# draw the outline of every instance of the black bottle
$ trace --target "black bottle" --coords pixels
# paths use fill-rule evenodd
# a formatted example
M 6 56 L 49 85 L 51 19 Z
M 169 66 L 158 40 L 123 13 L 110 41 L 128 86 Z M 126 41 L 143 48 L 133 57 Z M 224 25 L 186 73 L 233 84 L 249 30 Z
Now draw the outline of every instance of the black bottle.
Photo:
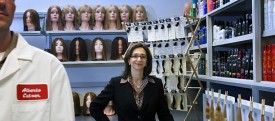
M 242 22 L 241 29 L 242 27 L 242 35 L 245 35 L 246 33 L 246 19 L 244 18 Z
M 235 23 L 235 31 L 236 29 L 235 33 L 235 37 L 239 36 L 240 32 L 239 34 L 240 29 L 239 24 L 239 19 L 237 19 L 237 21 Z
M 249 34 L 249 24 L 250 26 L 249 21 L 249 14 L 246 14 L 245 19 L 246 17 L 245 22 L 245 34 Z
M 238 30 L 239 28 L 238 32 L 238 36 L 241 36 L 242 34 L 242 23 L 243 19 L 241 17 L 238 24 Z
M 252 33 L 253 29 L 252 28 L 253 24 L 252 26 L 252 16 L 253 15 L 249 14 L 249 18 L 248 22 L 249 28 L 249 33 L 248 31 L 249 34 Z
M 248 79 L 253 79 L 253 52 L 254 51 L 250 50 L 250 57 L 249 70 L 249 76 L 250 78 Z
M 213 54 L 213 72 L 212 72 L 214 77 L 215 75 L 216 77 L 216 66 L 217 62 L 216 64 L 217 59 L 216 55 L 216 51 L 214 51 Z

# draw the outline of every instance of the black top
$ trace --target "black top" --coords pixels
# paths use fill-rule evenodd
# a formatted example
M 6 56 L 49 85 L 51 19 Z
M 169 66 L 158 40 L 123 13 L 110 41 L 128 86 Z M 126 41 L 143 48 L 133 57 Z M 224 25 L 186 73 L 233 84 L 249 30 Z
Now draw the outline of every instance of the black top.
M 122 76 L 118 76 L 120 77 L 115 77 L 111 79 L 109 83 L 96 98 L 91 104 L 90 107 L 90 112 L 96 121 L 109 121 L 108 117 L 107 116 L 103 114 L 103 111 L 106 106 L 110 100 L 113 100 L 113 104 L 117 113 L 118 119 L 118 121 L 155 121 L 155 116 L 157 113 L 159 121 L 174 121 L 174 120 L 168 108 L 167 103 L 166 97 L 164 95 L 164 91 L 162 82 L 159 78 L 153 77 L 148 77 L 153 79 L 155 83 L 149 82 L 148 83 L 143 90 L 144 92 L 143 103 L 141 109 L 142 110 L 138 110 L 134 97 L 134 93 L 133 95 L 134 90 L 129 82 L 125 83 L 121 83 Z

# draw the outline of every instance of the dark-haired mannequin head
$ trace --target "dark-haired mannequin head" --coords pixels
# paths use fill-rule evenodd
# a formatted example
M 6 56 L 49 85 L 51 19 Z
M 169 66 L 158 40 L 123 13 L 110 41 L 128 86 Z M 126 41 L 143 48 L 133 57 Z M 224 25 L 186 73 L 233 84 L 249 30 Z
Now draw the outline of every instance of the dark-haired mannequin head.
M 105 27 L 105 17 L 106 11 L 104 7 L 99 5 L 98 5 L 94 7 L 92 13 L 93 11 L 94 25 L 93 29 L 96 30 L 103 30 Z
M 127 43 L 126 39 L 125 39 L 122 37 L 116 37 L 112 42 L 111 58 L 109 59 L 114 60 L 121 60 L 123 59 L 122 56 L 125 52 L 127 48 Z
M 56 5 L 52 5 L 54 6 L 51 6 L 48 8 L 46 22 L 46 30 L 48 31 L 52 31 L 63 30 L 62 19 L 62 12 L 60 7 Z
M 87 92 L 84 97 L 83 106 L 83 115 L 88 116 L 90 116 L 90 113 L 89 108 L 92 101 L 96 98 L 96 94 L 92 92 Z
M 71 43 L 70 46 L 70 60 L 73 61 L 86 61 L 88 58 L 86 45 L 85 40 L 79 37 L 75 38 L 74 38 Z
M 40 23 L 40 19 L 39 15 L 37 11 L 33 9 L 28 9 L 24 12 L 23 16 L 24 30 L 25 31 L 39 31 L 41 30 Z
M 82 5 L 84 6 L 79 7 L 78 12 L 80 19 L 79 18 L 80 22 L 80 25 L 79 30 L 91 30 L 92 28 L 93 22 L 92 15 L 92 11 L 91 7 L 87 5 Z
M 60 61 L 68 61 L 67 49 L 65 41 L 61 38 L 55 38 L 52 43 L 51 46 L 51 53 L 57 57 Z
M 106 60 L 106 53 L 105 49 L 106 49 L 104 40 L 102 38 L 98 37 L 96 38 L 92 41 L 91 48 L 91 60 Z
M 80 100 L 79 96 L 77 92 L 72 92 L 73 97 L 74 105 L 75 116 L 79 116 L 81 113 L 80 104 Z
M 136 22 L 147 21 L 147 15 L 145 7 L 142 5 L 136 5 L 134 9 L 133 10 L 133 22 Z
M 75 7 L 71 5 L 67 5 L 67 6 L 63 8 L 62 12 L 62 16 L 63 20 L 64 28 L 65 31 L 70 30 L 75 30 L 79 28 L 77 28 L 78 26 L 78 15 L 77 11 Z
M 106 25 L 105 27 L 107 27 L 104 29 L 109 30 L 120 30 L 121 28 L 121 23 L 119 10 L 117 6 L 115 5 L 110 5 L 106 10 L 106 17 L 105 21 Z

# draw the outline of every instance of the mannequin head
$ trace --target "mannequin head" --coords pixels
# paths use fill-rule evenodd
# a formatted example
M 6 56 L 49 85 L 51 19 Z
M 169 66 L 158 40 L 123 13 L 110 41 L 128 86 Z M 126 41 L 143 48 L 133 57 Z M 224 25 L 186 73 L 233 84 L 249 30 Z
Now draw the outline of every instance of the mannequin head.
M 51 6 L 48 8 L 46 22 L 46 30 L 49 31 L 63 30 L 62 19 L 62 12 L 60 7 L 56 5 L 52 5 L 54 6 Z
M 51 46 L 51 53 L 57 57 L 60 61 L 68 61 L 67 49 L 65 41 L 61 38 L 55 38 L 52 43 Z
M 90 108 L 90 103 L 96 98 L 96 94 L 92 92 L 87 92 L 84 97 L 83 106 L 83 115 L 90 115 L 89 106 Z
M 122 23 L 123 22 L 131 22 L 132 16 L 132 8 L 128 5 L 122 5 L 119 10 L 120 10 L 120 15 Z
M 106 11 L 104 7 L 99 5 L 98 5 L 94 7 L 92 11 L 93 14 L 92 15 L 94 19 L 94 28 L 92 29 L 97 30 L 103 30 L 105 27 L 105 22 L 104 24 L 105 20 L 105 17 Z
M 126 39 L 125 39 L 122 37 L 116 37 L 112 42 L 111 54 L 111 58 L 109 59 L 114 60 L 122 60 L 122 56 L 125 52 L 127 48 L 127 43 Z
M 39 15 L 37 11 L 33 9 L 28 9 L 24 12 L 23 17 L 24 27 L 24 31 L 39 31 L 41 30 L 40 23 L 40 19 Z
M 147 21 L 147 15 L 145 7 L 142 5 L 136 5 L 135 9 L 134 7 L 133 10 L 133 22 L 136 22 Z
M 103 39 L 99 37 L 95 38 L 92 42 L 91 47 L 91 60 L 106 60 L 106 54 L 105 47 L 106 49 L 105 44 L 105 43 Z
M 91 7 L 87 5 L 82 5 L 84 6 L 79 7 L 78 12 L 80 19 L 79 18 L 80 22 L 79 21 L 80 25 L 79 29 L 82 30 L 91 30 L 91 27 L 93 23 L 92 15 L 92 11 Z
M 79 96 L 77 92 L 72 92 L 73 97 L 74 105 L 75 116 L 79 116 L 81 114 L 80 105 L 80 100 Z
M 77 11 L 75 7 L 71 5 L 69 5 L 65 6 L 62 10 L 62 15 L 64 27 L 64 30 L 76 30 L 78 26 L 78 15 Z M 69 24 L 71 28 L 67 28 L 68 26 Z
M 186 2 L 184 5 L 184 15 L 190 15 L 190 7 L 192 6 L 192 2 Z
M 88 57 L 87 52 L 87 50 L 85 40 L 79 37 L 77 37 L 73 39 L 70 45 L 70 60 L 73 61 L 86 61 Z
M 106 17 L 105 21 L 106 25 L 105 27 L 107 27 L 104 29 L 109 30 L 120 30 L 121 28 L 121 23 L 119 10 L 117 6 L 115 5 L 110 5 L 106 10 Z

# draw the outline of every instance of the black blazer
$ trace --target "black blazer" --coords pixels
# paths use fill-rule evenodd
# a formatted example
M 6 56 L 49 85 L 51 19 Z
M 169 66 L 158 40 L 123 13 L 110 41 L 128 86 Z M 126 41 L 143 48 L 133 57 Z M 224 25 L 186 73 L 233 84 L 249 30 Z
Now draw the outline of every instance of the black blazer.
M 118 121 L 155 121 L 155 116 L 157 113 L 159 121 L 174 121 L 174 120 L 168 108 L 166 98 L 164 95 L 164 91 L 162 82 L 159 78 L 153 77 L 148 77 L 153 79 L 156 83 L 153 83 L 149 81 L 146 86 L 143 90 L 144 92 L 143 103 L 140 111 L 139 111 L 135 102 L 134 96 L 133 93 L 134 90 L 129 82 L 125 83 L 120 83 L 120 82 L 122 78 L 120 75 L 119 77 L 115 77 L 111 79 L 109 83 L 101 93 L 97 96 L 95 100 L 93 100 L 90 106 L 90 112 L 96 121 L 110 121 L 104 113 L 103 115 L 103 111 L 106 106 L 110 100 L 113 100 L 113 104 L 115 108 L 118 117 Z

